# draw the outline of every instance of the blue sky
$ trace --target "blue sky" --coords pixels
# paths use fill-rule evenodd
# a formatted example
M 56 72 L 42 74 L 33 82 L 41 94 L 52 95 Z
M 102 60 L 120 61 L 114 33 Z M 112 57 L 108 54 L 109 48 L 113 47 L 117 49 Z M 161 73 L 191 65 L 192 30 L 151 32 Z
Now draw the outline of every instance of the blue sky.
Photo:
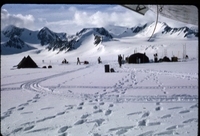
M 156 15 L 153 11 L 148 11 L 144 16 L 130 10 L 120 5 L 108 4 L 110 5 L 102 4 L 61 4 L 6 4 L 1 7 L 1 26 L 2 30 L 6 26 L 11 24 L 23 28 L 27 28 L 31 30 L 39 30 L 44 27 L 48 27 L 55 32 L 65 32 L 69 34 L 74 34 L 79 31 L 83 28 L 96 27 L 103 27 L 107 25 L 116 25 L 128 27 L 134 27 L 135 25 L 144 24 L 148 22 L 156 21 Z M 165 21 L 172 24 L 178 24 L 172 20 L 164 18 L 158 18 L 162 20 L 160 21 Z M 180 23 L 179 22 L 178 26 L 185 25 Z

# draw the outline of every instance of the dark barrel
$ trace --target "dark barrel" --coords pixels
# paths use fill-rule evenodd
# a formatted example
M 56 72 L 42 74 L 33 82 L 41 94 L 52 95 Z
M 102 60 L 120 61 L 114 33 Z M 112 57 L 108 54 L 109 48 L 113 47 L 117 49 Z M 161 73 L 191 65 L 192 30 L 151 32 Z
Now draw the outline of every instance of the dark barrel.
M 109 72 L 109 68 L 110 70 L 109 66 L 110 65 L 105 65 L 105 72 Z

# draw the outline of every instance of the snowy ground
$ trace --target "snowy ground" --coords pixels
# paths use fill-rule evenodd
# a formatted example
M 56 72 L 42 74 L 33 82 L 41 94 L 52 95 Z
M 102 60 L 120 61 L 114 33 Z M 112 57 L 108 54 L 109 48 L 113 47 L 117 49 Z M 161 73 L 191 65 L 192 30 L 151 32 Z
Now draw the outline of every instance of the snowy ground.
M 24 53 L 5 56 L 1 56 L 1 133 L 6 136 L 48 136 L 63 136 L 67 135 L 72 136 L 113 136 L 118 135 L 133 136 L 162 136 L 167 135 L 196 136 L 198 133 L 198 65 L 197 50 L 198 42 L 195 40 L 178 42 L 174 40 L 173 44 L 165 42 L 161 46 L 161 41 L 136 44 L 137 50 L 145 51 L 146 47 L 153 49 L 155 48 L 162 54 L 163 48 L 159 50 L 159 48 L 168 46 L 167 51 L 171 55 L 170 49 L 177 53 L 182 51 L 182 45 L 186 43 L 188 45 L 190 44 L 194 46 L 187 46 L 187 52 L 190 58 L 186 61 L 182 62 L 170 62 L 139 64 L 124 64 L 120 69 L 117 62 L 117 55 L 122 51 L 121 44 L 128 54 L 135 50 L 127 49 L 133 46 L 129 38 L 125 38 L 120 41 L 113 41 L 112 44 L 118 47 L 117 49 L 108 42 L 91 49 L 90 45 L 83 46 L 77 51 L 64 56 L 61 54 L 56 55 L 43 53 L 37 54 L 32 51 Z M 35 62 L 41 67 L 44 65 L 52 65 L 53 69 L 44 69 L 40 68 L 34 69 L 14 69 L 13 66 L 18 64 L 21 59 L 29 54 Z M 86 59 L 91 63 L 87 65 L 76 65 L 76 57 L 78 53 L 82 61 Z M 110 68 L 114 68 L 115 73 L 105 73 L 104 68 L 104 64 L 109 64 Z M 103 64 L 97 64 L 97 58 L 101 54 Z M 63 57 L 68 60 L 70 64 L 61 64 Z M 153 50 L 146 50 L 149 56 L 153 54 Z M 44 58 L 44 63 L 41 62 Z

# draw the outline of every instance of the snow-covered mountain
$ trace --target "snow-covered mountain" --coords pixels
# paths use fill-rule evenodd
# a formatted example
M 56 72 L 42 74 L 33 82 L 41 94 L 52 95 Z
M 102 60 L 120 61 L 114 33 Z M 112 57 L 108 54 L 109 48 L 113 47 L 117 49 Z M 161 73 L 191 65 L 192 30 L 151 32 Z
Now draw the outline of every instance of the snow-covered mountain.
M 107 26 L 108 31 L 114 36 L 112 37 L 119 37 L 117 38 L 128 36 L 145 37 L 150 37 L 155 29 L 155 31 L 153 35 L 154 38 L 168 37 L 185 38 L 199 37 L 198 36 L 198 30 L 194 28 L 183 27 L 177 28 L 173 28 L 169 26 L 164 22 L 158 22 L 156 25 L 154 21 L 153 23 L 148 23 L 143 25 L 139 25 L 134 27 L 129 28 L 125 27 L 111 26 L 112 25 Z
M 93 36 L 94 42 L 93 41 L 94 45 L 98 45 L 100 42 L 104 42 L 107 41 L 112 40 L 113 37 L 112 36 L 105 28 L 101 27 L 102 28 L 85 28 L 83 29 L 79 32 L 77 32 L 73 39 L 70 41 L 75 43 L 77 44 L 72 44 L 71 49 L 75 49 L 79 47 L 84 40 L 91 35 Z
M 179 35 L 180 34 L 182 33 L 184 37 L 190 38 L 193 37 L 198 37 L 198 32 L 187 27 L 176 28 L 172 28 L 166 25 L 167 26 L 163 29 L 165 30 L 161 32 L 164 34 L 168 34 L 166 33 L 173 35 L 171 34 L 175 34 L 175 33 Z
M 67 33 L 56 33 L 50 30 L 49 28 L 45 27 L 38 31 L 32 31 L 25 28 L 19 28 L 15 26 L 11 25 L 4 28 L 1 32 L 1 49 L 2 47 L 1 53 L 5 55 L 5 50 L 8 50 L 8 48 L 13 48 L 19 52 L 26 51 L 22 48 L 26 48 L 26 50 L 33 49 L 32 46 L 33 44 L 39 47 L 45 47 L 43 48 L 49 51 L 51 50 L 59 52 L 62 51 L 70 51 L 79 48 L 82 44 L 87 38 L 92 36 L 93 41 L 93 45 L 96 46 L 100 43 L 112 40 L 115 38 L 128 37 L 133 36 L 137 38 L 146 37 L 150 37 L 155 27 L 155 22 L 149 23 L 142 25 L 135 26 L 130 28 L 127 27 L 115 26 L 110 25 L 105 27 L 97 28 L 84 28 L 80 31 L 73 35 L 67 35 Z M 191 39 L 192 38 L 198 38 L 198 29 L 190 28 L 187 27 L 173 28 L 169 26 L 163 22 L 158 22 L 154 33 L 153 37 L 156 38 L 170 37 Z
M 104 28 L 85 28 L 81 30 L 82 31 L 76 33 L 76 35 L 68 35 L 65 33 L 56 33 L 50 30 L 49 28 L 45 27 L 43 28 L 39 31 L 32 31 L 25 28 L 20 28 L 13 26 L 9 26 L 5 28 L 4 28 L 2 32 L 1 33 L 1 39 L 2 54 L 4 54 L 3 49 L 8 46 L 15 48 L 18 50 L 23 48 L 25 43 L 30 44 L 38 44 L 38 46 L 43 46 L 48 50 L 58 51 L 59 52 L 65 50 L 65 51 L 69 51 L 75 49 L 77 49 L 81 44 L 88 36 L 93 35 L 94 45 L 98 45 L 100 42 L 105 41 L 111 40 L 113 38 L 109 32 Z M 13 40 L 13 37 L 20 39 L 15 44 L 16 40 Z
M 66 34 L 67 33 L 56 33 L 50 30 L 49 28 L 45 27 L 43 28 L 38 32 L 37 36 L 40 41 L 41 46 L 42 45 L 46 45 L 52 42 L 55 42 L 57 40 L 67 41 Z
M 112 35 L 114 37 L 116 37 L 121 38 L 119 37 L 133 36 L 137 34 L 143 30 L 145 27 L 146 29 L 147 24 L 143 24 L 145 25 L 140 25 L 133 27 L 130 28 L 126 27 L 118 26 L 114 26 L 110 25 L 106 26 L 106 30 L 107 28 L 108 30 Z
M 1 31 L 1 42 L 5 42 L 9 40 L 11 38 L 15 36 L 17 36 L 22 40 L 25 42 L 35 44 L 39 43 L 39 39 L 38 39 L 37 35 L 39 31 L 32 31 L 28 29 L 24 28 L 21 28 L 11 25 L 6 27 L 2 30 L 4 31 Z

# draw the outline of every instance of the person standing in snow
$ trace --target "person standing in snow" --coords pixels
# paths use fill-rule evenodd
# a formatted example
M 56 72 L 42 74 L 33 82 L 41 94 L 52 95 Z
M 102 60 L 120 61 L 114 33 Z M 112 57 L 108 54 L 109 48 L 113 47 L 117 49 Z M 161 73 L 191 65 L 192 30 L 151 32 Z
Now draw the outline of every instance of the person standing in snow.
M 80 61 L 79 57 L 77 57 L 77 65 L 80 64 L 81 64 Z
M 154 62 L 158 62 L 158 57 L 156 56 L 158 56 L 156 52 L 154 55 Z
M 98 58 L 98 62 L 100 65 L 101 61 L 101 58 L 99 56 Z
M 120 68 L 122 64 L 122 58 L 121 53 L 118 57 L 118 61 Z

